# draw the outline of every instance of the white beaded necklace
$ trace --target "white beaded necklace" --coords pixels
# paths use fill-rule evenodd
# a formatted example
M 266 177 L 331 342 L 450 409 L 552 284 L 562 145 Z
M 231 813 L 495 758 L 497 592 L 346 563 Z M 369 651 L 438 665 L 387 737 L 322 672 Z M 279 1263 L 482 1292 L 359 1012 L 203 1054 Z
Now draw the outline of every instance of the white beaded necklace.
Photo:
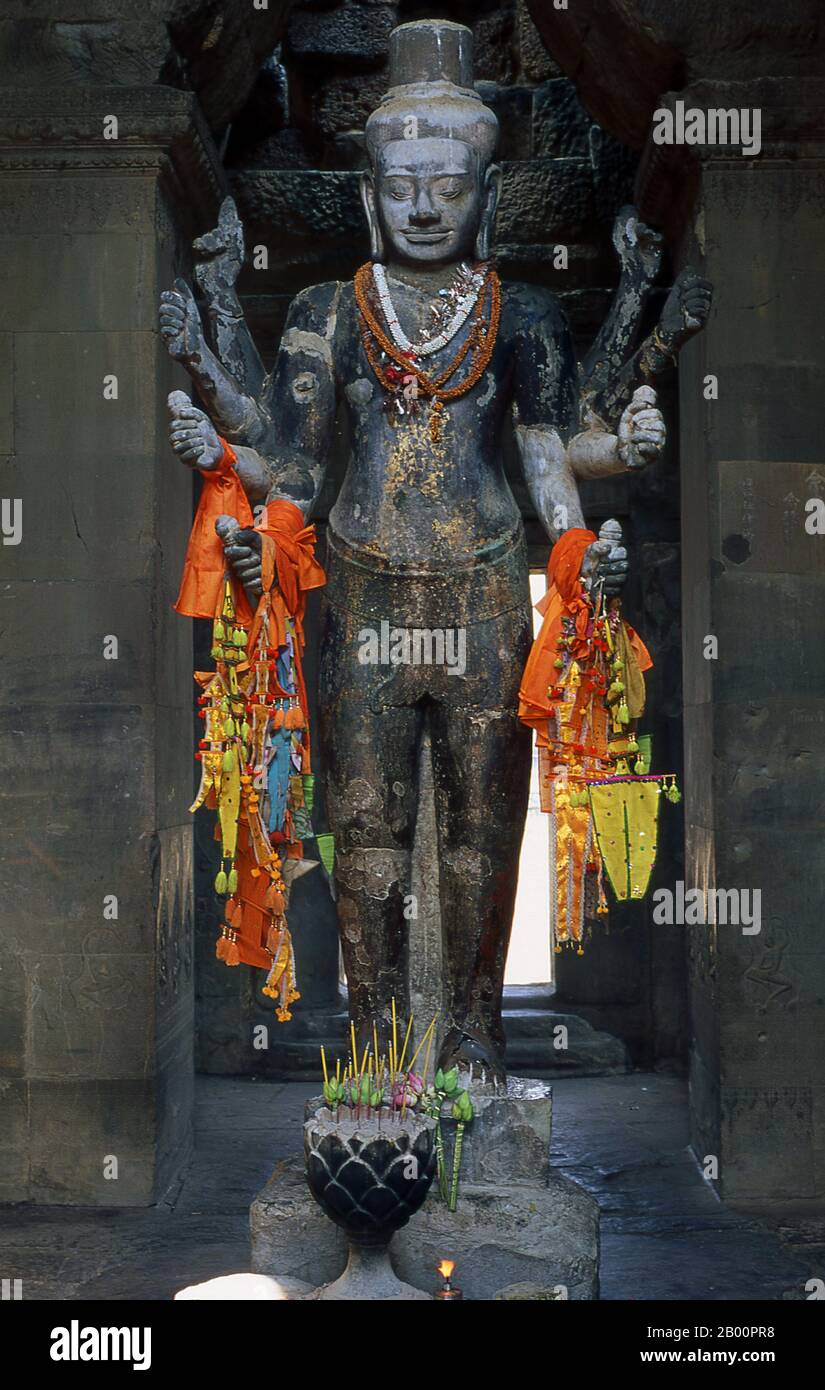
M 374 282 L 391 337 L 400 351 L 411 354 L 416 358 L 427 357 L 437 352 L 453 339 L 467 320 L 475 305 L 484 281 L 484 272 L 472 272 L 466 264 L 460 265 L 458 278 L 448 295 L 454 295 L 462 280 L 468 287 L 459 300 L 454 313 L 447 324 L 432 337 L 422 342 L 412 343 L 402 329 L 394 307 L 387 282 L 384 266 L 375 261 L 372 268 Z

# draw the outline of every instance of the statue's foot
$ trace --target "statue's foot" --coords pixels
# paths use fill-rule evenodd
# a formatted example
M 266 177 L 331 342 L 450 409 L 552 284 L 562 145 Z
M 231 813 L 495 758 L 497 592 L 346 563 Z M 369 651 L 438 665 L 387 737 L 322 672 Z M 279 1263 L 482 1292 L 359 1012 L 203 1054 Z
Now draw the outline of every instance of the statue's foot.
M 475 1080 L 497 1081 L 503 1083 L 507 1080 L 504 1062 L 504 1046 L 478 1027 L 466 1025 L 453 1027 L 446 1036 L 439 1053 L 437 1065 L 443 1072 L 457 1066 L 461 1072 L 467 1072 Z

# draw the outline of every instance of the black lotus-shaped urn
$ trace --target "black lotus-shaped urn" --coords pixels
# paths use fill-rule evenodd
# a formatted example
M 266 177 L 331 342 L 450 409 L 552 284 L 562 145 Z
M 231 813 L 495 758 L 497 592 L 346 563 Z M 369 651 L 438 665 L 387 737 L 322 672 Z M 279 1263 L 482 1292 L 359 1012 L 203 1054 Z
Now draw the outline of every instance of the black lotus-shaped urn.
M 303 1125 L 308 1185 L 315 1199 L 330 1219 L 346 1231 L 351 1246 L 348 1265 L 341 1278 L 318 1292 L 322 1299 L 390 1299 L 430 1297 L 398 1280 L 392 1269 L 387 1248 L 394 1232 L 406 1224 L 424 1202 L 435 1172 L 434 1119 L 409 1113 L 402 1121 L 391 1117 L 387 1111 L 362 1121 L 345 1117 L 339 1121 L 329 1109 L 322 1107 Z

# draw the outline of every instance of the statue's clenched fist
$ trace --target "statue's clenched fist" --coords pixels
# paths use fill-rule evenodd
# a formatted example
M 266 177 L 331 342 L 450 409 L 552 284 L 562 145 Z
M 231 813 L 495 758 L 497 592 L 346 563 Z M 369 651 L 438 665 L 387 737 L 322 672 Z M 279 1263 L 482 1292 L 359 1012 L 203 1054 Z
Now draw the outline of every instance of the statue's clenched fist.
M 603 524 L 599 533 L 599 539 L 588 547 L 584 556 L 581 573 L 582 577 L 594 583 L 602 584 L 606 595 L 611 596 L 620 594 L 626 580 L 628 571 L 627 551 L 621 543 L 622 539 L 621 527 L 617 521 L 611 519 Z
M 175 282 L 175 289 L 161 293 L 159 313 L 159 323 L 160 333 L 172 358 L 184 364 L 192 361 L 200 355 L 205 345 L 200 314 L 191 291 L 184 281 L 178 277 Z
M 618 454 L 627 469 L 640 469 L 655 461 L 662 453 L 666 438 L 666 430 L 663 417 L 656 405 L 656 393 L 650 386 L 643 386 L 636 389 L 630 403 L 623 413 L 618 428 Z
M 676 279 L 663 308 L 659 328 L 661 337 L 672 350 L 677 349 L 692 336 L 703 328 L 708 318 L 712 302 L 712 283 L 699 275 L 692 267 L 686 267 Z
M 233 517 L 223 515 L 216 520 L 215 527 L 216 531 L 223 543 L 225 556 L 249 595 L 254 598 L 260 597 L 262 590 L 261 539 L 260 533 L 248 528 L 241 528 L 238 521 Z
M 184 391 L 173 391 L 167 401 L 170 419 L 169 433 L 171 446 L 181 461 L 191 467 L 197 467 L 205 471 L 211 471 L 217 467 L 223 455 L 223 446 L 214 427 L 206 414 L 192 403 Z

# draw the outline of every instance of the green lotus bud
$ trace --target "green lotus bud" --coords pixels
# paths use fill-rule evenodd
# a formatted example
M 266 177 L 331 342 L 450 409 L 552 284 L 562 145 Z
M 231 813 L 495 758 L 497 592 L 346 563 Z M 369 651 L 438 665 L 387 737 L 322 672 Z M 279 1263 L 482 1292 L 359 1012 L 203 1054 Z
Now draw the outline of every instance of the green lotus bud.
M 443 1078 L 445 1091 L 449 1095 L 456 1091 L 458 1084 L 459 1068 L 456 1066 L 446 1073 Z
M 434 1083 L 436 1090 L 441 1091 L 445 1089 L 445 1080 L 443 1071 L 439 1068 L 436 1072 L 434 1078 Z

